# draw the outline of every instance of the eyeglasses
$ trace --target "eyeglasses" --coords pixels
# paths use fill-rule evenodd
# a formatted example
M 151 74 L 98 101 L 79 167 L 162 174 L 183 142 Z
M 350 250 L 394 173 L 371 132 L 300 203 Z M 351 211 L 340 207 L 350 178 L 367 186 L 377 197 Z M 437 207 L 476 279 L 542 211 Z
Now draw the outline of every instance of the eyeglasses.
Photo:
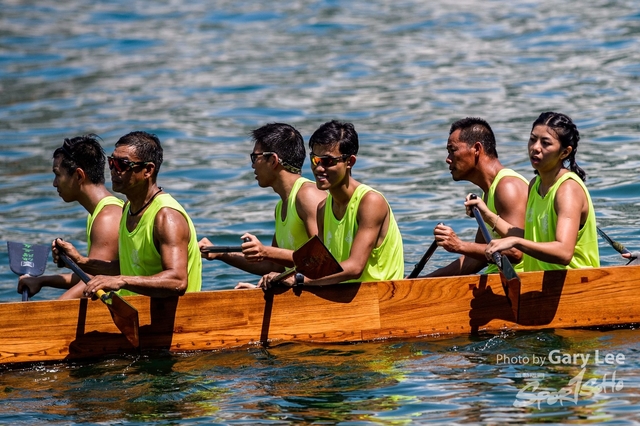
M 276 153 L 274 152 L 263 152 L 261 153 L 252 153 L 250 154 L 251 164 L 254 164 L 259 156 L 272 155 Z
M 324 168 L 335 166 L 338 162 L 342 162 L 351 156 L 346 154 L 336 157 L 330 156 L 329 155 L 325 156 L 318 156 L 312 153 L 310 155 L 310 160 L 313 167 L 317 167 L 320 164 Z
M 142 161 L 138 162 L 134 162 L 126 159 L 120 158 L 116 158 L 112 156 L 107 156 L 108 164 L 110 169 L 115 169 L 119 172 L 125 172 L 135 167 L 141 166 L 151 163 Z

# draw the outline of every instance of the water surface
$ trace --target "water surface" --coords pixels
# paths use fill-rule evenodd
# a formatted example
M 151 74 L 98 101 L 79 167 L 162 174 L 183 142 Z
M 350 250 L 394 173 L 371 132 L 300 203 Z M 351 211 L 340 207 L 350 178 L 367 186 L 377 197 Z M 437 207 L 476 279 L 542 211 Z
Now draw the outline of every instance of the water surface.
M 241 233 L 252 232 L 265 241 L 271 240 L 276 194 L 257 186 L 249 162 L 250 130 L 274 121 L 291 123 L 307 138 L 320 124 L 333 118 L 354 122 L 362 144 L 354 176 L 382 191 L 394 209 L 404 240 L 407 272 L 432 241 L 431 231 L 442 220 L 467 239 L 475 234 L 474 220 L 464 216 L 462 201 L 473 185 L 452 181 L 444 161 L 449 124 L 464 116 L 481 116 L 490 122 L 497 136 L 500 160 L 529 178 L 533 176 L 525 150 L 531 124 L 541 111 L 554 110 L 570 114 L 582 133 L 577 160 L 586 172 L 600 227 L 634 251 L 640 249 L 638 121 L 640 109 L 640 6 L 630 1 L 551 2 L 466 1 L 307 1 L 262 3 L 249 1 L 48 1 L 32 2 L 9 0 L 0 9 L 0 240 L 47 243 L 60 235 L 84 249 L 85 212 L 78 204 L 64 204 L 52 187 L 51 154 L 64 138 L 90 132 L 101 135 L 108 154 L 119 137 L 135 129 L 157 133 L 166 149 L 159 183 L 189 210 L 200 236 L 208 236 L 219 244 L 238 244 Z M 226 353 L 120 357 L 76 364 L 40 365 L 0 371 L 0 423 L 55 423 L 271 423 L 383 424 L 412 422 L 475 423 L 534 422 L 580 423 L 637 421 L 639 361 L 637 331 L 551 331 L 335 346 L 291 345 Z M 575 403 L 519 407 L 512 405 L 528 379 L 540 379 L 542 388 L 561 389 L 582 370 L 574 364 L 534 367 L 529 364 L 504 365 L 497 356 L 506 354 L 548 356 L 552 350 L 595 355 L 595 349 L 627 356 L 624 365 L 589 365 L 584 378 L 616 374 L 625 384 L 617 391 L 582 397 Z M 204 289 L 223 289 L 254 278 L 215 261 L 204 265 Z M 0 249 L 0 301 L 18 301 L 15 276 L 9 269 L 6 249 Z M 604 265 L 622 264 L 620 256 L 603 242 L 600 249 Z M 426 270 L 450 263 L 455 256 L 438 249 Z M 38 297 L 53 300 L 60 292 L 46 289 Z M 47 274 L 58 270 L 50 263 Z

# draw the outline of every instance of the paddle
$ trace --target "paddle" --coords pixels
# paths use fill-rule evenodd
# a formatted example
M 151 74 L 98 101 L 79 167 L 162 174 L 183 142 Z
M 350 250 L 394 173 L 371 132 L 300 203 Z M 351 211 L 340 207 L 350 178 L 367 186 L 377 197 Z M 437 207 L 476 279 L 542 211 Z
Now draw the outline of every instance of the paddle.
M 238 252 L 242 252 L 242 247 L 240 246 L 204 246 L 200 249 L 202 253 L 225 253 Z
M 500 272 L 500 276 L 503 288 L 513 312 L 516 322 L 518 322 L 519 314 L 519 309 L 521 282 L 510 261 L 505 255 L 495 252 L 492 256 L 494 261 L 498 267 Z M 473 206 L 472 210 L 487 245 L 492 238 L 477 207 Z M 477 198 L 476 194 L 471 194 L 470 198 L 473 199 Z
M 437 248 L 437 241 L 434 240 L 420 260 L 417 264 L 415 264 L 414 268 L 407 278 L 411 279 L 416 278 L 423 269 L 426 264 Z M 444 225 L 441 221 L 438 225 Z
M 107 293 L 102 290 L 97 290 L 96 295 L 108 308 L 114 322 L 117 327 L 135 348 L 139 348 L 139 324 L 138 311 L 130 305 L 115 292 L 111 292 Z M 65 254 L 58 245 L 59 257 L 85 284 L 89 282 L 91 278 L 72 260 Z
M 289 269 L 274 277 L 273 281 L 277 282 L 289 276 L 294 273 L 298 272 L 312 279 L 316 279 L 344 271 L 340 265 L 322 242 L 317 235 L 310 239 L 303 245 L 293 252 L 294 268 Z
M 629 251 L 625 246 L 618 242 L 613 240 L 603 231 L 598 227 L 596 227 L 597 231 L 601 237 L 607 241 L 618 253 L 623 254 L 630 254 L 629 263 L 633 262 L 637 258 L 636 254 Z
M 203 253 L 225 253 L 238 252 L 242 252 L 242 246 L 215 246 L 204 246 L 199 250 Z M 242 240 L 245 242 L 249 242 L 251 238 L 246 237 Z
M 42 275 L 46 267 L 50 247 L 47 245 L 20 243 L 7 241 L 10 265 L 11 270 L 19 276 L 26 274 L 35 277 Z M 27 301 L 29 296 L 27 287 L 25 286 L 22 292 L 22 301 Z

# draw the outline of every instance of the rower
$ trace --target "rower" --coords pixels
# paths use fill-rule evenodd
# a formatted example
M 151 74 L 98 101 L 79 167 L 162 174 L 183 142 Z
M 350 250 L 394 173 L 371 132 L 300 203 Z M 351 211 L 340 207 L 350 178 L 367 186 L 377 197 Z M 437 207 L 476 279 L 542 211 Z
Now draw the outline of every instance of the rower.
M 480 118 L 467 117 L 453 123 L 450 128 L 447 149 L 448 154 L 446 159 L 453 181 L 470 181 L 484 191 L 482 198 L 487 204 L 490 211 L 517 226 L 524 227 L 527 187 L 527 180 L 514 170 L 504 167 L 499 160 L 494 133 L 488 123 Z M 488 262 L 485 256 L 486 241 L 478 227 L 474 242 L 466 242 L 461 240 L 451 227 L 439 223 L 434 230 L 435 239 L 438 245 L 449 252 L 461 254 L 460 257 L 448 265 L 431 272 L 428 277 L 463 275 L 477 273 L 487 266 L 486 273 L 498 273 L 497 265 Z M 522 254 L 519 250 L 512 249 L 503 253 L 508 256 L 516 271 L 523 271 Z M 485 224 L 489 230 L 493 229 L 494 223 Z M 491 238 L 501 238 L 493 230 Z
M 312 279 L 299 273 L 284 278 L 280 282 L 288 286 L 301 285 L 324 285 L 354 281 L 358 282 L 402 279 L 404 272 L 404 266 L 402 238 L 391 208 L 383 195 L 370 187 L 355 180 L 352 176 L 352 172 L 359 146 L 358 136 L 353 124 L 333 120 L 324 124 L 315 131 L 309 141 L 311 166 L 319 190 L 328 190 L 329 194 L 318 206 L 317 218 L 319 235 L 323 242 L 342 267 L 343 271 L 322 278 Z M 258 286 L 267 289 L 278 275 L 272 273 L 262 277 Z
M 120 295 L 141 294 L 154 297 L 176 296 L 201 289 L 201 272 L 202 266 L 195 228 L 189 216 L 181 205 L 157 184 L 157 175 L 163 160 L 163 149 L 157 136 L 140 130 L 123 136 L 117 141 L 113 154 L 108 157 L 113 190 L 124 194 L 127 198 L 119 228 L 119 251 L 117 260 L 106 261 L 82 257 L 70 243 L 58 239 L 53 249 L 54 260 L 58 260 L 58 247 L 62 248 L 70 258 L 89 274 L 99 274 L 91 279 L 84 290 L 85 296 L 91 296 L 99 290 L 118 291 Z
M 495 252 L 516 248 L 524 253 L 524 271 L 559 270 L 600 266 L 595 212 L 589 192 L 585 186 L 586 174 L 577 164 L 575 158 L 580 137 L 577 127 L 567 115 L 554 112 L 543 112 L 533 124 L 528 144 L 529 159 L 537 175 L 530 182 L 524 230 L 490 211 L 482 200 L 468 198 L 465 204 L 468 210 L 474 205 L 479 209 L 485 222 L 494 224 L 494 228 L 503 238 L 494 240 L 487 245 L 485 252 L 488 259 Z
M 318 203 L 326 198 L 326 193 L 317 189 L 312 181 L 301 176 L 301 170 L 305 157 L 304 141 L 300 133 L 292 126 L 282 123 L 270 123 L 251 132 L 254 145 L 250 157 L 252 167 L 259 186 L 263 188 L 271 188 L 281 197 L 275 208 L 275 232 L 270 246 L 264 245 L 255 235 L 248 233 L 242 235 L 242 252 L 211 253 L 206 251 L 204 247 L 211 247 L 210 239 L 204 238 L 199 242 L 202 251 L 202 257 L 208 260 L 218 259 L 232 266 L 257 275 L 263 275 L 273 271 L 282 272 L 287 267 L 293 266 L 293 251 L 299 248 L 318 232 L 316 217 Z M 255 288 L 255 284 L 239 283 L 235 288 Z
M 110 261 L 118 258 L 118 223 L 121 217 L 123 201 L 112 195 L 105 186 L 104 170 L 106 162 L 105 153 L 98 140 L 99 136 L 90 134 L 70 138 L 66 138 L 61 146 L 54 151 L 52 169 L 54 176 L 53 185 L 64 202 L 77 202 L 85 208 L 88 213 L 86 230 L 88 258 Z M 20 277 L 17 290 L 20 294 L 26 286 L 30 297 L 36 294 L 44 287 L 67 289 L 58 299 L 68 299 L 82 297 L 85 285 L 76 274 L 59 274 L 34 277 L 26 274 Z

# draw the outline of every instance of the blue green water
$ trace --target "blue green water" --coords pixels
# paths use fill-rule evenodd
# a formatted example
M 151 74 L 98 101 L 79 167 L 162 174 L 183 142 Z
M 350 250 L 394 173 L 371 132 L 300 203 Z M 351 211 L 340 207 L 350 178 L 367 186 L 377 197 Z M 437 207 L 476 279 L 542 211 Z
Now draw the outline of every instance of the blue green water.
M 250 130 L 277 120 L 295 125 L 306 138 L 322 123 L 334 118 L 354 122 L 362 147 L 353 175 L 383 192 L 393 208 L 404 238 L 407 272 L 432 241 L 431 230 L 443 220 L 465 238 L 473 238 L 476 223 L 463 215 L 462 199 L 474 186 L 451 181 L 445 161 L 449 123 L 466 116 L 481 116 L 493 124 L 502 163 L 531 178 L 525 147 L 531 124 L 541 111 L 556 110 L 572 116 L 582 134 L 577 159 L 586 172 L 600 227 L 631 250 L 640 250 L 638 152 L 640 121 L 640 4 L 630 1 L 363 1 L 252 2 L 248 1 L 14 1 L 0 3 L 0 302 L 17 301 L 16 276 L 10 271 L 4 241 L 47 243 L 60 235 L 84 249 L 85 212 L 78 204 L 64 204 L 52 187 L 51 154 L 64 138 L 93 131 L 103 137 L 108 154 L 118 137 L 135 129 L 156 132 L 165 146 L 165 159 L 158 182 L 189 210 L 199 234 L 223 245 L 238 244 L 241 233 L 252 232 L 266 242 L 271 239 L 276 194 L 257 186 L 249 162 Z M 268 349 L 252 348 L 235 352 L 112 358 L 77 364 L 38 365 L 15 369 L 0 368 L 0 424 L 139 423 L 179 424 L 314 423 L 331 424 L 466 423 L 638 423 L 640 367 L 638 335 L 636 330 L 598 331 L 547 330 L 540 332 L 329 346 L 286 345 Z M 576 400 L 518 407 L 519 395 L 533 379 L 550 392 L 565 387 L 582 372 L 579 364 L 552 364 L 549 354 L 559 350 L 570 355 L 592 355 L 583 379 L 617 380 L 603 392 L 580 395 Z M 222 289 L 255 278 L 224 265 L 208 261 L 204 266 L 204 289 Z M 596 352 L 626 356 L 623 364 L 593 364 Z M 604 265 L 623 264 L 618 254 L 602 242 L 601 254 Z M 522 359 L 506 364 L 505 358 L 535 354 L 548 362 L 538 368 Z M 438 249 L 426 270 L 447 264 L 455 257 Z M 38 297 L 53 300 L 59 292 L 45 289 Z M 58 271 L 51 263 L 46 273 Z

